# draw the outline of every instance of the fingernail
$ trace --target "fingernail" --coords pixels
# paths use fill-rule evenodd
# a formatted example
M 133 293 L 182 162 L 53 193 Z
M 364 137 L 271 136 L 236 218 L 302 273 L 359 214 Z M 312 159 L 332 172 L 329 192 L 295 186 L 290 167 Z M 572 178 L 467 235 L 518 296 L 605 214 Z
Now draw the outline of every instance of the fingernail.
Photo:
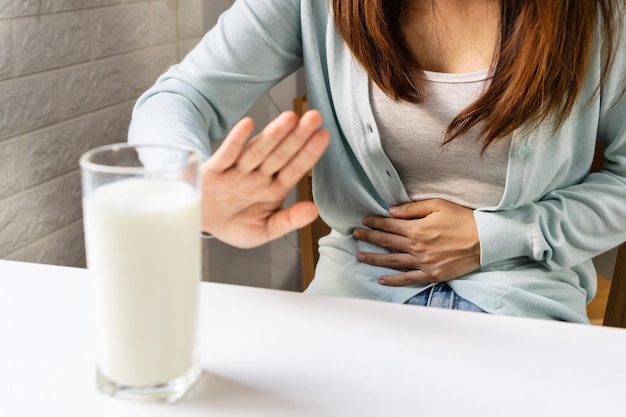
M 364 255 L 359 253 L 357 256 L 357 257 L 359 261 L 363 261 L 365 260 L 365 256 Z
M 393 215 L 399 213 L 399 207 L 395 206 L 393 206 L 389 208 L 389 213 Z
M 385 285 L 386 283 L 385 279 L 381 278 L 379 278 L 378 282 L 380 283 L 378 284 Z
M 353 237 L 357 239 L 361 238 L 360 237 L 360 232 L 358 230 L 354 230 L 353 233 Z

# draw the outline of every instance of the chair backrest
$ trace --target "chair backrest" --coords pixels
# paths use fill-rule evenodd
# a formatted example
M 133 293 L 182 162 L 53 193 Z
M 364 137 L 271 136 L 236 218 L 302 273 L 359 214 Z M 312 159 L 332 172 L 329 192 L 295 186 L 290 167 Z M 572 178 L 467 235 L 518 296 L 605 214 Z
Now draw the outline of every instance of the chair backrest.
M 626 243 L 622 243 L 618 249 L 614 271 L 611 281 L 608 298 L 603 320 L 603 325 L 606 326 L 626 328 Z M 594 158 L 590 172 L 594 172 L 598 171 L 602 168 L 604 161 L 604 148 L 598 141 L 596 148 Z
M 608 299 L 603 321 L 603 325 L 606 326 L 626 328 L 626 243 L 622 243 L 618 249 L 614 271 L 611 282 Z
M 330 232 L 330 228 L 318 217 L 313 223 L 305 227 L 300 230 L 301 255 L 302 269 L 302 290 L 306 289 L 313 279 L 314 275 L 315 267 L 319 258 L 318 242 L 320 238 L 326 235 Z M 297 188 L 299 202 L 304 200 L 313 201 L 312 190 L 312 175 L 309 171 L 299 182 Z M 295 113 L 301 116 L 307 111 L 308 107 L 306 96 L 300 96 L 293 99 L 293 108 Z

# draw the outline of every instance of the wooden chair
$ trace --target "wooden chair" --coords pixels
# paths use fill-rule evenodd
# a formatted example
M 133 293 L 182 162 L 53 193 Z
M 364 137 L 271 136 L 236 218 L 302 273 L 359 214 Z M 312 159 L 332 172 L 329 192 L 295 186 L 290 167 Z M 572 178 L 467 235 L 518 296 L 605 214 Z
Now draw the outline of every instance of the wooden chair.
M 302 289 L 306 289 L 313 279 L 316 264 L 319 258 L 318 243 L 319 239 L 330 232 L 330 228 L 318 217 L 313 223 L 300 230 L 302 273 Z M 297 188 L 298 198 L 301 201 L 306 200 L 313 201 L 312 190 L 312 174 L 310 171 L 298 184 Z M 306 96 L 300 96 L 293 99 L 293 109 L 300 117 L 306 112 L 308 108 Z
M 626 243 L 622 243 L 618 250 L 614 272 L 610 284 L 602 324 L 606 326 L 626 328 Z M 302 271 L 302 281 L 303 289 L 307 288 L 313 278 L 316 264 L 319 258 L 318 243 L 319 239 L 329 233 L 330 229 L 319 217 L 315 222 L 300 231 Z M 312 200 L 311 176 L 310 172 L 298 183 L 298 200 Z M 308 109 L 306 96 L 298 96 L 293 101 L 294 110 L 300 117 Z M 591 171 L 596 171 L 601 168 L 604 160 L 603 149 L 598 144 Z M 606 278 L 598 277 L 599 281 Z M 600 301 L 604 304 L 604 300 Z
M 609 294 L 603 321 L 603 325 L 606 326 L 626 328 L 626 243 L 622 243 L 618 249 L 614 272 L 611 280 Z
M 613 274 L 611 279 L 602 322 L 603 326 L 617 327 L 626 328 L 626 243 L 622 243 L 617 250 L 617 256 Z M 593 163 L 591 169 L 591 173 L 601 169 L 604 161 L 604 150 L 601 144 L 596 144 L 596 150 Z M 599 284 L 606 278 L 598 276 Z

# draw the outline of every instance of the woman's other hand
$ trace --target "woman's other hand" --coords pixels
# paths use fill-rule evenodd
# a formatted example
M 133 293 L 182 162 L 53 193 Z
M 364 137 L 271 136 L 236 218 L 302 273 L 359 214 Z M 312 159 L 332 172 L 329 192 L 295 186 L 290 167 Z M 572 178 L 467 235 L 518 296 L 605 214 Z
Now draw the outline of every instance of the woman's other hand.
M 258 246 L 311 223 L 319 213 L 313 202 L 299 202 L 289 207 L 282 207 L 287 195 L 296 184 L 313 166 L 322 155 L 330 140 L 329 132 L 321 128 L 323 116 L 317 111 L 309 111 L 300 118 L 293 112 L 285 112 L 273 121 L 260 133 L 249 141 L 254 127 L 251 119 L 245 118 L 235 125 L 213 156 L 202 165 L 203 192 L 202 203 L 202 229 L 224 242 L 240 248 L 249 248 Z
M 432 199 L 401 205 L 390 209 L 391 218 L 368 216 L 363 219 L 363 224 L 371 229 L 357 228 L 353 234 L 355 238 L 391 250 L 390 254 L 381 254 L 362 252 L 358 255 L 360 261 L 369 264 L 406 271 L 393 275 L 379 277 L 379 283 L 392 286 L 396 286 L 447 281 L 459 277 L 480 267 L 480 246 L 477 228 L 473 215 L 473 210 L 441 199 Z

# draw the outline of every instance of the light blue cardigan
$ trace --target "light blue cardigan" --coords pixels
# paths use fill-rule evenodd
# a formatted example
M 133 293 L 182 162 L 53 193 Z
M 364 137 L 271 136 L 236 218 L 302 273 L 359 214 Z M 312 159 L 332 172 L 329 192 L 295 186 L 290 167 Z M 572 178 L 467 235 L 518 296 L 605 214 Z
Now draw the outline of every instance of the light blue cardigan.
M 334 230 L 319 243 L 321 255 L 315 278 L 308 291 L 312 293 L 402 302 L 423 290 L 424 286 L 390 287 L 378 285 L 376 278 L 391 271 L 357 262 L 357 251 L 383 252 L 380 248 L 352 239 L 351 233 L 364 215 L 387 215 L 389 206 L 410 201 L 394 167 L 384 153 L 370 105 L 367 76 L 346 47 L 329 16 L 328 0 L 239 0 L 181 63 L 169 69 L 152 88 L 141 96 L 134 110 L 129 137 L 130 142 L 180 142 L 195 146 L 209 156 L 210 150 L 262 95 L 283 78 L 304 65 L 309 106 L 321 110 L 332 139 L 328 149 L 314 170 L 314 195 L 324 221 Z M 449 283 L 458 294 L 491 313 L 587 322 L 585 307 L 596 292 L 596 275 L 590 258 L 626 241 L 626 101 L 622 95 L 626 66 L 626 49 L 622 44 L 611 73 L 599 94 L 594 95 L 601 69 L 600 48 L 596 50 L 583 92 L 568 121 L 557 131 L 546 125 L 533 129 L 518 129 L 512 139 L 504 195 L 497 207 L 485 207 L 474 211 L 480 237 L 482 268 Z M 607 161 L 603 171 L 588 175 L 596 139 L 605 144 Z M 415 127 L 417 147 L 419 142 L 419 126 Z

